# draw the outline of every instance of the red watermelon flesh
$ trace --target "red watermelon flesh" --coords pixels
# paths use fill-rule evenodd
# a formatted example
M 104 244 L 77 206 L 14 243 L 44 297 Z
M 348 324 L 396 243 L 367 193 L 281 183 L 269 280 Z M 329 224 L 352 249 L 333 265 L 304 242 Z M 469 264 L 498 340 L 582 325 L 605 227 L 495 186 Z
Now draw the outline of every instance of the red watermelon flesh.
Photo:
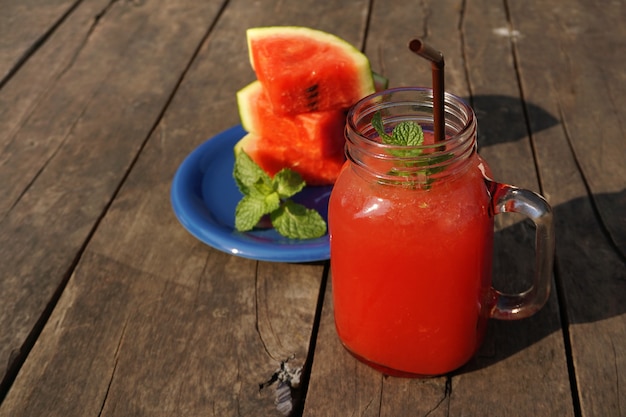
M 258 79 L 266 90 L 275 114 L 288 115 L 317 111 L 347 109 L 361 98 L 374 92 L 374 85 L 368 59 L 362 53 L 345 41 L 335 36 L 324 32 L 302 27 L 267 27 L 248 29 L 247 33 L 250 61 Z
M 308 185 L 324 185 L 334 183 L 344 162 L 344 140 L 345 110 L 311 112 L 290 116 L 277 115 L 273 110 L 269 99 L 259 81 L 255 81 L 237 93 L 240 116 L 244 129 L 252 134 L 243 139 L 240 146 L 268 175 L 273 175 L 284 168 L 289 168 L 299 173 Z
M 236 145 L 236 150 L 243 150 L 267 173 L 272 176 L 284 168 L 288 168 L 299 173 L 308 185 L 314 186 L 319 185 L 330 185 L 334 183 L 344 163 L 343 153 L 330 156 L 322 156 L 323 152 L 321 148 L 312 145 L 308 148 L 287 142 L 277 143 L 269 143 L 266 137 L 262 137 L 250 132 Z M 318 152 L 310 152 L 314 147 Z

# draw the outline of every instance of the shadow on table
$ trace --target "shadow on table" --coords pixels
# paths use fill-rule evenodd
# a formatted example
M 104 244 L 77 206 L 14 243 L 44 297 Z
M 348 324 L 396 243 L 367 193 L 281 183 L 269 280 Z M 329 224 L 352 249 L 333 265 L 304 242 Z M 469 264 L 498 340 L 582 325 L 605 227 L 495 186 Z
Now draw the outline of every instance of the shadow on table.
M 624 215 L 605 215 L 606 212 L 626 213 L 626 191 L 591 196 L 596 205 L 609 210 L 600 210 L 600 219 L 592 206 L 589 196 L 584 196 L 554 207 L 557 248 L 552 294 L 546 306 L 532 317 L 523 320 L 509 321 L 491 320 L 485 342 L 476 357 L 469 363 L 454 374 L 460 374 L 487 367 L 506 359 L 570 325 L 602 321 L 626 313 L 626 269 L 624 265 L 624 249 L 621 245 L 625 240 Z M 524 108 L 519 98 L 494 95 L 484 95 L 466 99 L 474 109 L 478 122 L 478 138 L 479 148 L 520 140 L 528 137 L 528 127 L 535 133 L 550 128 L 561 122 L 541 107 L 527 102 Z M 519 292 L 529 287 L 534 269 L 534 227 L 530 221 L 521 221 L 496 232 L 494 251 L 494 287 L 505 292 Z M 560 335 L 557 343 L 563 343 Z
M 526 109 L 528 118 L 531 122 L 533 132 L 538 132 L 559 124 L 557 119 L 540 107 L 527 101 L 525 110 L 520 98 L 500 95 L 478 95 L 470 98 L 463 99 L 472 106 L 476 115 L 478 123 L 478 141 L 479 147 L 495 145 L 501 143 L 511 142 L 522 139 L 528 136 L 528 125 L 523 121 L 527 118 L 524 113 Z
M 626 313 L 626 272 L 623 249 L 616 245 L 608 232 L 603 231 L 598 218 L 592 214 L 581 219 L 587 213 L 591 213 L 589 199 L 582 197 L 554 207 L 557 245 L 553 285 L 550 299 L 543 309 L 530 318 L 512 321 L 490 320 L 485 342 L 474 359 L 454 374 L 461 374 L 488 367 L 508 358 L 551 335 L 572 325 L 603 321 Z M 494 286 L 500 290 L 518 292 L 528 287 L 534 267 L 533 252 L 534 227 L 525 221 L 496 232 L 494 255 Z M 593 197 L 605 200 L 624 211 L 624 202 L 626 198 L 626 190 L 620 192 L 603 194 Z M 625 230 L 613 230 L 622 236 Z M 563 340 L 559 335 L 558 344 Z

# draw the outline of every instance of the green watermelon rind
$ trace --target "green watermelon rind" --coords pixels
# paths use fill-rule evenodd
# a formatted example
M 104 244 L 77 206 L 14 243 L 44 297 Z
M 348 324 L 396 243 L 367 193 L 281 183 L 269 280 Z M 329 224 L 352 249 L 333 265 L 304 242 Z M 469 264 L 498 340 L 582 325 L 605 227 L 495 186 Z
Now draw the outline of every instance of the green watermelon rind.
M 369 60 L 363 53 L 348 42 L 335 35 L 319 30 L 305 27 L 293 26 L 269 26 L 267 27 L 261 27 L 249 28 L 246 32 L 249 56 L 249 60 L 252 67 L 256 72 L 253 56 L 253 42 L 260 40 L 267 37 L 272 37 L 276 36 L 288 38 L 293 37 L 306 37 L 313 40 L 332 45 L 345 53 L 352 61 L 356 69 L 359 78 L 357 83 L 362 97 L 366 96 L 375 92 L 375 85 Z
M 349 54 L 354 55 L 355 60 L 359 60 L 369 68 L 369 61 L 364 54 L 350 43 L 335 35 L 319 30 L 306 27 L 294 26 L 270 26 L 266 27 L 260 27 L 250 28 L 246 30 L 248 48 L 250 64 L 254 70 L 254 64 L 251 45 L 254 40 L 262 39 L 264 37 L 277 36 L 286 37 L 301 36 L 327 43 L 332 44 L 342 49 Z
M 240 140 L 238 140 L 233 149 L 233 152 L 235 156 L 235 159 L 239 154 L 240 152 L 245 151 L 246 146 L 252 142 L 259 139 L 252 133 L 247 133 L 247 134 L 243 136 Z
M 259 81 L 255 80 L 241 89 L 236 94 L 239 114 L 242 127 L 248 132 L 255 130 L 255 124 L 253 116 L 254 113 L 252 107 L 254 103 L 251 101 L 251 97 L 259 93 L 259 91 L 262 87 Z

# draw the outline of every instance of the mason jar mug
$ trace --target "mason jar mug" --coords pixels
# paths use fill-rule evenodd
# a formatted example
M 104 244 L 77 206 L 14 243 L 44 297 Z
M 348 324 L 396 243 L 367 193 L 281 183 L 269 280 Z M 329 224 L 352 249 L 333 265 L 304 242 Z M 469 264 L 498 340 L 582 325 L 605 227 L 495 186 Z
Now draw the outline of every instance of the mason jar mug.
M 433 96 L 431 88 L 406 87 L 382 91 L 362 99 L 348 113 L 346 131 L 346 152 L 348 159 L 334 186 L 329 203 L 329 221 L 332 285 L 336 330 L 343 346 L 356 357 L 386 374 L 401 376 L 429 376 L 447 373 L 465 364 L 475 353 L 482 341 L 488 318 L 509 319 L 528 317 L 544 305 L 549 295 L 554 248 L 554 237 L 551 208 L 542 197 L 530 191 L 495 182 L 487 164 L 477 153 L 476 138 L 477 122 L 472 109 L 456 96 L 445 93 L 445 138 L 436 142 L 433 131 Z M 491 275 L 494 232 L 494 216 L 503 212 L 517 212 L 528 216 L 536 225 L 535 273 L 531 288 L 519 294 L 504 294 L 493 288 Z M 423 142 L 409 146 L 391 144 L 382 139 L 373 122 L 377 117 L 386 135 L 391 135 L 395 126 L 408 122 L 418 123 L 424 132 Z

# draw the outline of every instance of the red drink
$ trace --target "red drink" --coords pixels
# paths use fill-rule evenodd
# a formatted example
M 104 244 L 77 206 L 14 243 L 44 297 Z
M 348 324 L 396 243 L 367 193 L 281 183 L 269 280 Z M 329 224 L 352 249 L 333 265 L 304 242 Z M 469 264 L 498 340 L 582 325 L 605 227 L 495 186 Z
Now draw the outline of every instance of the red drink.
M 331 258 L 336 327 L 340 338 L 348 350 L 386 373 L 397 374 L 436 375 L 456 369 L 470 359 L 482 340 L 488 313 L 486 302 L 491 282 L 493 219 L 489 214 L 490 199 L 479 167 L 480 159 L 474 153 L 460 175 L 434 182 L 425 189 L 418 189 L 379 183 L 357 173 L 353 165 L 347 164 L 335 185 L 330 203 Z

